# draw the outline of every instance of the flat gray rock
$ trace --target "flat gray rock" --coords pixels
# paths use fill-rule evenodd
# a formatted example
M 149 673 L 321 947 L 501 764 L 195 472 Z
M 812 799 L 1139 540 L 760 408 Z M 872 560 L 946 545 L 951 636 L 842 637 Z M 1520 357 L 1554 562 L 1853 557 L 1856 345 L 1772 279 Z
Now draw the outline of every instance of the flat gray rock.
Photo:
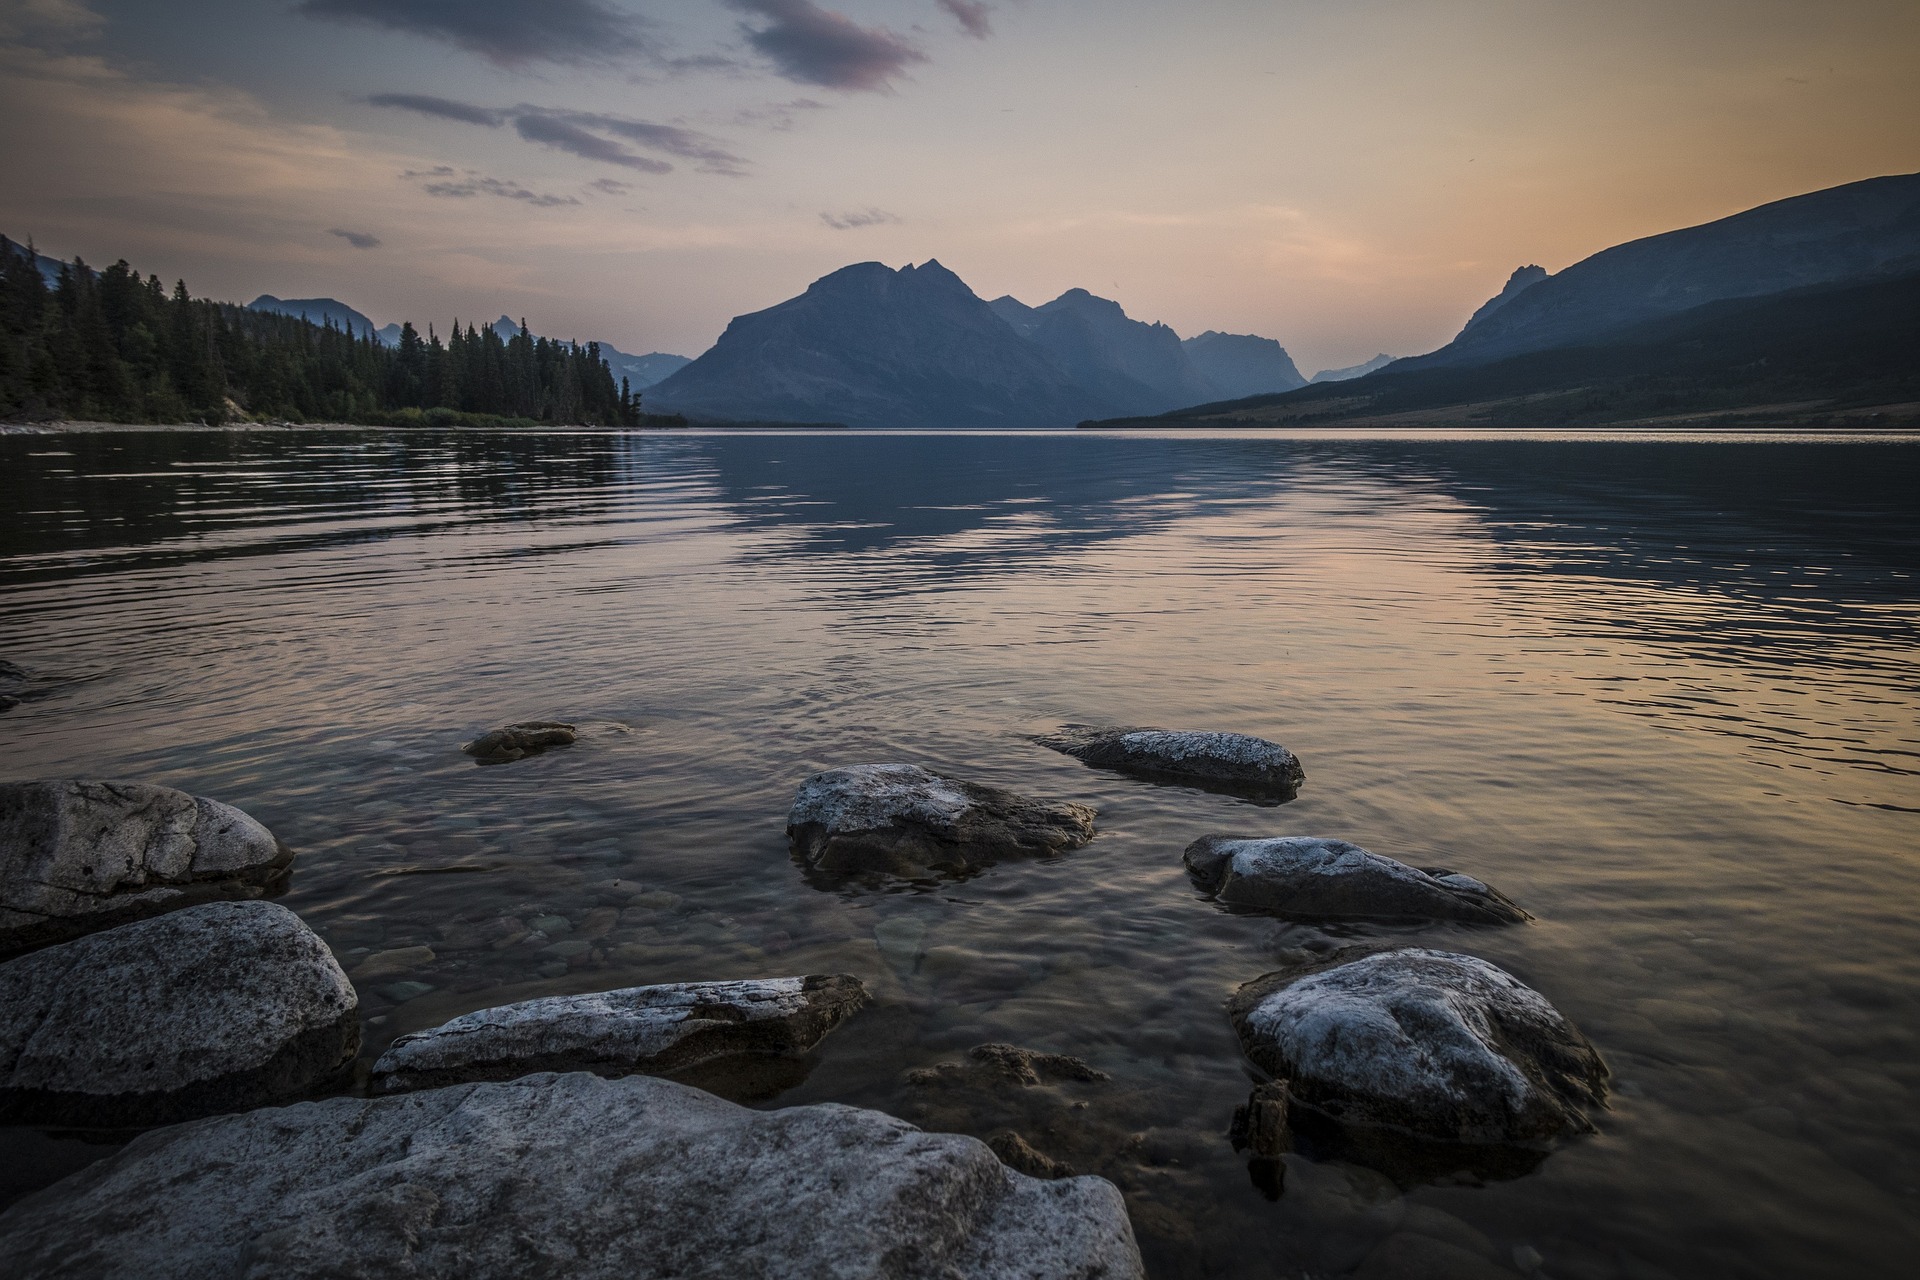
M 1295 1105 L 1304 1103 L 1341 1126 L 1385 1128 L 1443 1142 L 1467 1144 L 1540 1144 L 1593 1129 L 1585 1112 L 1605 1105 L 1607 1068 L 1586 1038 L 1541 995 L 1486 960 L 1418 947 L 1362 953 L 1347 952 L 1261 977 L 1243 986 L 1228 1005 L 1247 1057 L 1273 1076 L 1288 1080 Z
M 1195 841 L 1184 851 L 1184 861 L 1198 886 L 1229 906 L 1299 919 L 1444 920 L 1488 924 L 1519 923 L 1530 917 L 1502 894 L 1475 879 L 1443 868 L 1416 868 L 1342 840 L 1300 836 L 1257 839 L 1210 835 Z
M 645 986 L 605 992 L 537 999 L 466 1014 L 438 1027 L 399 1038 L 373 1067 L 372 1089 L 377 1095 L 469 1082 L 506 1080 L 537 1072 L 583 1070 L 606 1076 L 634 1074 L 685 1076 L 688 1072 L 740 1070 L 754 1065 L 730 1060 L 789 1059 L 803 1055 L 863 1004 L 867 995 L 859 979 L 846 975 L 816 976 Z
M 909 764 L 870 764 L 826 771 L 807 779 L 797 792 L 786 827 L 794 852 L 813 870 L 832 873 L 877 872 L 906 876 L 969 872 L 1006 856 L 1047 856 L 1083 846 L 1093 839 L 1095 810 L 1081 804 L 1037 801 L 1005 790 L 962 781 Z
M 520 722 L 493 730 L 462 746 L 462 751 L 483 763 L 506 763 L 543 752 L 551 748 L 574 744 L 577 736 L 576 725 L 558 722 Z
M 1234 795 L 1263 804 L 1275 805 L 1295 799 L 1306 774 L 1298 759 L 1287 748 L 1263 739 L 1234 733 L 1166 730 L 1155 728 L 1099 728 L 1072 727 L 1034 741 L 1093 766 Z
M 283 889 L 292 857 L 261 824 L 234 807 L 165 787 L 123 782 L 65 780 L 0 784 L 0 956 L 11 955 L 200 902 L 265 896 Z
M 688 1087 L 644 1075 L 611 1080 L 581 1073 L 446 1088 L 372 1100 L 342 1098 L 209 1120 L 158 1131 L 0 1214 L 0 1275 L 168 1280 L 385 1276 L 591 1280 L 846 1280 L 853 1277 L 949 1280 L 1125 1280 L 1145 1274 L 1118 1189 L 1093 1176 L 1042 1182 L 1010 1171 L 977 1139 L 924 1132 L 882 1113 L 827 1103 L 761 1113 Z
M 289 911 L 273 903 L 208 903 L 53 946 L 0 964 L 0 1123 L 133 1128 L 300 1098 L 335 1084 L 350 1068 L 360 1046 L 356 994 L 323 941 Z

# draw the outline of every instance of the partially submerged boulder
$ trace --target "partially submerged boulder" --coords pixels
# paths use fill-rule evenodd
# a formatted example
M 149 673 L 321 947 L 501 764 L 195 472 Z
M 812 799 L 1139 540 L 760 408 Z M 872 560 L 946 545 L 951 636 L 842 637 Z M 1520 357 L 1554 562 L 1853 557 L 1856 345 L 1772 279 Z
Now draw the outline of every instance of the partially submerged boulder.
M 543 752 L 554 747 L 570 745 L 576 741 L 577 733 L 576 726 L 562 722 L 535 721 L 514 723 L 491 731 L 463 745 L 461 750 L 482 763 L 506 763 Z
M 923 1131 L 883 1113 L 830 1104 L 754 1112 L 674 1082 L 641 1076 L 609 1080 L 584 1073 L 453 1087 L 373 1100 L 343 1098 L 210 1120 L 153 1133 L 0 1215 L 0 1274 L 143 1277 L 153 1280 L 384 1275 L 730 1280 L 738 1276 L 1124 1280 L 1144 1273 L 1119 1191 L 1098 1177 L 1041 1182 L 1010 1171 L 979 1140 Z
M 1439 920 L 1489 924 L 1519 923 L 1530 917 L 1507 898 L 1477 879 L 1443 868 L 1416 868 L 1342 840 L 1300 836 L 1257 839 L 1210 834 L 1190 844 L 1182 856 L 1196 884 L 1227 906 L 1299 919 L 1400 920 Z
M 400 1037 L 374 1065 L 371 1086 L 376 1095 L 461 1083 L 506 1080 L 537 1072 L 586 1070 L 605 1077 L 638 1073 L 685 1078 L 692 1072 L 734 1077 L 762 1060 L 800 1058 L 863 1004 L 867 996 L 859 979 L 845 975 L 655 985 L 580 995 L 548 997 L 469 1013 L 436 1028 Z
M 262 897 L 284 889 L 292 856 L 261 824 L 235 807 L 165 787 L 125 782 L 67 780 L 0 784 L 0 957 L 210 900 Z
M 1164 730 L 1156 728 L 1093 728 L 1076 726 L 1034 739 L 1041 745 L 1072 756 L 1092 766 L 1238 796 L 1261 804 L 1276 805 L 1295 799 L 1306 774 L 1298 760 L 1289 749 L 1261 738 L 1225 732 Z
M 1006 790 L 962 781 L 909 764 L 868 764 L 826 771 L 807 779 L 798 790 L 786 826 L 795 854 L 812 870 L 834 873 L 875 872 L 912 876 L 933 872 L 966 873 L 1004 857 L 1051 855 L 1083 846 L 1093 839 L 1095 810 L 1080 804 L 1034 800 Z
M 133 1128 L 297 1099 L 335 1085 L 350 1070 L 359 1046 L 358 997 L 324 942 L 291 912 L 273 903 L 208 903 L 60 944 L 0 964 L 0 1123 Z
M 20 705 L 22 692 L 30 681 L 30 674 L 18 665 L 0 658 L 0 715 Z
M 1357 953 L 1352 949 L 1264 976 L 1241 987 L 1228 1007 L 1247 1057 L 1271 1075 L 1288 1081 L 1296 1122 L 1303 1106 L 1351 1137 L 1368 1129 L 1376 1156 L 1401 1136 L 1459 1146 L 1545 1148 L 1557 1139 L 1593 1130 L 1586 1112 L 1604 1106 L 1608 1069 L 1587 1039 L 1542 996 L 1487 960 L 1423 947 Z

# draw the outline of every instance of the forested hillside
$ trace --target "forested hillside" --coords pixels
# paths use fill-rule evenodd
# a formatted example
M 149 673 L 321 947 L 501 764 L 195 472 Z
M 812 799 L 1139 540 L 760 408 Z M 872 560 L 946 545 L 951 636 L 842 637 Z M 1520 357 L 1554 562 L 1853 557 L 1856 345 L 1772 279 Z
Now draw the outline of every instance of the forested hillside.
M 236 419 L 405 425 L 640 425 L 640 397 L 615 381 L 596 344 L 581 347 L 521 333 L 505 341 L 493 329 L 455 324 L 444 341 L 430 330 L 424 340 L 409 323 L 391 348 L 333 327 L 192 297 L 181 282 L 169 292 L 155 275 L 143 278 L 123 260 L 97 272 L 76 257 L 49 286 L 28 250 L 0 237 L 0 418 L 213 423 Z

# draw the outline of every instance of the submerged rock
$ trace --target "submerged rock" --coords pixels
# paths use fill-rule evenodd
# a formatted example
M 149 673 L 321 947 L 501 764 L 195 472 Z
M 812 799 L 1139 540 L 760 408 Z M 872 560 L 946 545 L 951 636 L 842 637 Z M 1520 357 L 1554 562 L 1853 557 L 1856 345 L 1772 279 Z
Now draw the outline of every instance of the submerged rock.
M 461 1083 L 506 1080 L 538 1072 L 583 1070 L 610 1077 L 638 1073 L 681 1077 L 699 1071 L 734 1079 L 756 1059 L 793 1059 L 808 1052 L 866 1001 L 864 986 L 848 975 L 816 976 L 646 986 L 590 994 L 542 998 L 465 1014 L 439 1027 L 400 1037 L 374 1065 L 371 1084 L 376 1095 Z
M 912 876 L 929 872 L 966 873 L 1006 856 L 1049 855 L 1084 846 L 1093 838 L 1095 810 L 1081 804 L 1040 802 L 1006 790 L 965 782 L 909 764 L 868 764 L 814 774 L 799 788 L 788 818 L 787 833 L 797 856 L 813 870 L 838 873 L 875 872 Z
M 11 662 L 0 659 L 0 715 L 20 705 L 21 699 L 20 694 L 30 680 L 29 672 Z
M 1274 1076 L 1288 1080 L 1297 1125 L 1303 1105 L 1342 1131 L 1373 1130 L 1372 1146 L 1391 1148 L 1398 1134 L 1458 1146 L 1526 1146 L 1542 1151 L 1552 1140 L 1593 1130 L 1585 1112 L 1605 1105 L 1607 1070 L 1595 1048 L 1545 998 L 1486 960 L 1420 947 L 1355 954 L 1351 950 L 1254 980 L 1241 988 L 1228 1006 L 1247 1057 Z
M 519 722 L 491 731 L 463 745 L 461 750 L 482 763 L 505 763 L 540 753 L 554 747 L 570 745 L 576 741 L 575 725 L 558 722 Z
M 260 897 L 283 890 L 292 857 L 261 824 L 234 807 L 165 787 L 123 782 L 67 780 L 0 784 L 0 957 L 67 940 L 90 932 L 210 900 Z
M 1210 834 L 1190 844 L 1183 859 L 1198 886 L 1229 906 L 1302 919 L 1443 920 L 1489 924 L 1518 923 L 1530 917 L 1503 895 L 1476 879 L 1442 868 L 1415 868 L 1345 841 L 1315 837 L 1241 838 Z
M 925 1131 L 881 1113 L 828 1103 L 760 1113 L 685 1086 L 645 1076 L 606 1080 L 585 1073 L 460 1086 L 373 1100 L 343 1098 L 210 1120 L 153 1133 L 0 1215 L 0 1273 L 206 1280 L 213 1277 L 383 1275 L 605 1278 L 644 1276 L 715 1280 L 744 1276 L 1122 1280 L 1144 1274 L 1119 1190 L 1097 1177 L 1040 1182 L 1008 1170 L 981 1141 Z
M 350 1068 L 360 1046 L 356 994 L 325 944 L 291 912 L 273 903 L 209 903 L 46 948 L 0 965 L 0 1123 L 100 1127 L 144 1126 L 284 1101 L 330 1087 Z
M 908 1075 L 909 1083 L 921 1086 L 931 1085 L 980 1087 L 984 1085 L 1012 1084 L 1027 1087 L 1066 1082 L 1102 1082 L 1110 1080 L 1109 1075 L 1074 1057 L 1047 1053 L 997 1042 L 979 1045 L 970 1050 L 964 1063 L 949 1062 L 915 1070 Z
M 1039 736 L 1034 741 L 1096 767 L 1111 769 L 1155 780 L 1170 781 L 1275 805 L 1295 799 L 1306 774 L 1298 760 L 1287 748 L 1260 738 L 1235 733 L 1166 730 L 1154 728 L 1102 728 L 1070 727 L 1056 734 Z

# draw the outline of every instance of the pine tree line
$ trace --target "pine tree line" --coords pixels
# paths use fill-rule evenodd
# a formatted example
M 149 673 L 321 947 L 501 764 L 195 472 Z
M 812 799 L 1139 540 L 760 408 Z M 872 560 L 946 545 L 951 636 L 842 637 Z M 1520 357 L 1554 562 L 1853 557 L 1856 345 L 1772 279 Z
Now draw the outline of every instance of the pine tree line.
M 169 293 L 155 275 L 144 279 L 123 260 L 97 273 L 78 258 L 61 266 L 57 283 L 49 288 L 31 251 L 0 236 L 0 418 L 79 419 L 119 422 L 220 422 L 239 419 L 402 425 L 640 425 L 640 396 L 614 379 L 596 344 L 581 346 L 520 333 L 505 341 L 493 329 L 455 324 L 445 342 L 431 330 L 424 340 L 409 322 L 392 348 L 326 324 L 191 297 L 182 281 Z

